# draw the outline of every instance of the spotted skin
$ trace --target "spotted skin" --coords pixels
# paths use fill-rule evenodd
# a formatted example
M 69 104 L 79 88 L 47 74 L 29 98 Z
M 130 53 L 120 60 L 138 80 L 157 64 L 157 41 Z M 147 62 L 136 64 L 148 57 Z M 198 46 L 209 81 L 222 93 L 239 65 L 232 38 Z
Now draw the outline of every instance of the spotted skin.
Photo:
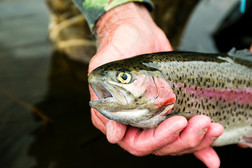
M 215 143 L 216 146 L 231 144 L 240 142 L 246 137 L 252 137 L 252 68 L 252 62 L 238 57 L 229 56 L 228 54 L 208 54 L 188 52 L 164 52 L 162 53 L 158 53 L 143 55 L 107 64 L 95 70 L 97 72 L 104 75 L 109 71 L 116 71 L 123 69 L 130 71 L 140 72 L 141 70 L 150 71 L 157 71 L 161 72 L 165 79 L 176 95 L 176 102 L 172 112 L 166 116 L 182 115 L 189 118 L 200 114 L 209 116 L 213 122 L 217 122 L 223 125 L 225 129 L 224 133 Z

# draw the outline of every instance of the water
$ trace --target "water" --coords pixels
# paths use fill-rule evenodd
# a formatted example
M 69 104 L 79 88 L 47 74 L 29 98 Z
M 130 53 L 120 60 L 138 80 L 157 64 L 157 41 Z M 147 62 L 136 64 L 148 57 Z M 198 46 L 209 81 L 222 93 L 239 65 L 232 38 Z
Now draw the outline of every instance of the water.
M 109 167 L 113 168 L 122 167 L 160 167 L 165 165 L 168 167 L 189 167 L 203 167 L 203 164 L 192 155 L 158 157 L 154 156 L 136 157 L 131 155 L 116 145 L 109 144 L 104 135 L 93 126 L 91 122 L 89 108 L 88 104 L 89 98 L 87 79 L 87 64 L 71 60 L 65 55 L 61 53 L 52 51 L 47 36 L 47 32 L 48 14 L 45 6 L 42 1 L 36 0 L 5 0 L 0 2 L 0 95 L 0 167 L 7 168 L 64 168 L 95 167 Z M 222 163 L 222 167 L 244 167 L 250 164 L 250 160 L 252 153 L 252 149 L 242 149 L 235 145 L 222 147 L 216 149 L 221 158 Z M 201 49 L 205 51 L 210 51 L 213 47 L 208 47 L 209 42 L 203 38 L 204 43 L 196 43 L 201 40 L 194 36 L 189 36 L 189 38 L 193 38 L 197 47 L 188 45 L 181 45 L 182 49 Z M 189 25 L 187 32 L 195 29 Z M 184 42 L 191 40 L 185 35 Z M 44 121 L 41 117 L 45 117 Z

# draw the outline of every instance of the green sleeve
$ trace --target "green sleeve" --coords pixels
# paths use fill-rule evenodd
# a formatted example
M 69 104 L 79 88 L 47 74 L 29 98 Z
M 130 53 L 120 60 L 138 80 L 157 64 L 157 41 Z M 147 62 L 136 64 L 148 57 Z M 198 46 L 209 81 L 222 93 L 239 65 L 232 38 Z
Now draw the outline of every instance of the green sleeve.
M 107 11 L 115 7 L 128 2 L 140 2 L 145 3 L 149 10 L 152 10 L 154 7 L 153 2 L 152 4 L 151 0 L 73 0 L 76 5 L 80 10 L 85 17 L 90 28 L 93 33 L 94 29 L 94 26 L 98 19 Z

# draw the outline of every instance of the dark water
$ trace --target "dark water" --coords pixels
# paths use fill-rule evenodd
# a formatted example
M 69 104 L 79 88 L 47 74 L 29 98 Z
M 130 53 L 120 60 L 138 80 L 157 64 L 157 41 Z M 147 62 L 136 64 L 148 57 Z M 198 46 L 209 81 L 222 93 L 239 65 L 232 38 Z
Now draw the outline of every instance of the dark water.
M 47 20 L 41 21 L 37 20 L 36 10 L 32 10 L 31 15 L 26 14 L 27 10 L 25 5 L 15 3 L 17 1 L 8 1 L 11 8 L 4 8 L 8 11 L 12 11 L 11 15 L 0 17 L 0 125 L 0 168 L 69 168 L 92 167 L 108 167 L 112 168 L 123 167 L 199 167 L 205 166 L 192 155 L 158 157 L 154 156 L 136 157 L 131 155 L 116 145 L 109 144 L 103 134 L 92 125 L 90 117 L 90 110 L 88 105 L 89 97 L 87 78 L 87 64 L 71 60 L 64 54 L 50 50 L 47 38 Z M 222 164 L 221 167 L 248 167 L 251 163 L 252 149 L 242 149 L 235 145 L 230 146 L 215 148 L 220 156 Z M 43 26 L 30 23 L 29 19 L 33 19 L 34 23 L 38 22 L 46 23 L 42 25 Z M 28 1 L 30 6 L 33 2 L 33 7 L 37 5 L 34 1 Z M 15 12 L 19 12 L 19 18 L 13 16 Z M 17 28 L 16 24 L 24 27 L 20 33 L 21 27 Z M 9 7 L 6 0 L 3 7 Z M 29 31 L 27 31 L 27 23 L 29 26 Z

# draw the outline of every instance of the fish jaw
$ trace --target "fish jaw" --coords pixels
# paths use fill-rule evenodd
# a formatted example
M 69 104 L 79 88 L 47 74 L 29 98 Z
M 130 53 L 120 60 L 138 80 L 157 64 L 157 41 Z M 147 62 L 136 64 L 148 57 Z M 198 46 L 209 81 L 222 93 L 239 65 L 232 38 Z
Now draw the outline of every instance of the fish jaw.
M 174 108 L 175 104 L 170 104 L 163 107 L 161 107 L 154 112 L 150 111 L 151 110 L 147 108 L 145 109 L 134 109 L 128 110 L 112 111 L 114 112 L 110 111 L 112 109 L 99 109 L 99 112 L 106 117 L 112 120 L 114 120 L 120 123 L 146 129 L 153 128 L 157 127 L 161 122 L 167 118 L 167 114 L 171 113 L 172 109 Z M 152 114 L 151 116 L 149 115 Z

